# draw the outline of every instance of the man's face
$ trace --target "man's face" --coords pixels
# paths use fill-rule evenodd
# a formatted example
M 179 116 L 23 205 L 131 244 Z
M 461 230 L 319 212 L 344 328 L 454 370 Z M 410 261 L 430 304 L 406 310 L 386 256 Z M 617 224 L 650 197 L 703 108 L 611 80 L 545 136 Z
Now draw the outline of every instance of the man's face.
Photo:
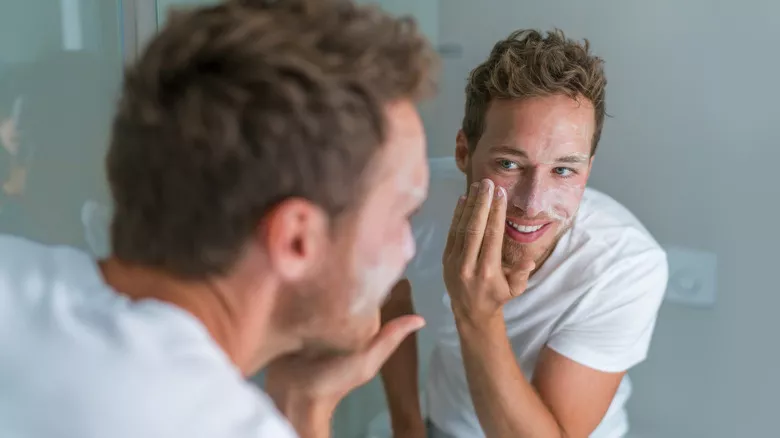
M 515 266 L 520 260 L 534 260 L 538 267 L 554 248 L 559 238 L 570 226 L 578 210 L 592 164 L 591 147 L 595 126 L 594 107 L 586 100 L 576 101 L 566 96 L 557 95 L 519 100 L 498 100 L 491 102 L 485 118 L 484 130 L 473 153 L 469 153 L 464 134 L 459 133 L 456 155 L 459 167 L 466 173 L 468 183 L 488 178 L 506 189 L 508 196 L 507 219 L 503 249 L 504 266 Z
M 346 351 L 358 348 L 373 337 L 379 328 L 379 310 L 389 292 L 402 275 L 406 266 L 415 254 L 415 245 L 409 218 L 421 205 L 427 196 L 429 174 L 424 132 L 416 107 L 411 102 L 399 102 L 388 107 L 389 130 L 387 142 L 377 154 L 368 173 L 367 190 L 361 203 L 340 225 L 338 231 L 334 233 L 332 250 L 326 259 L 316 281 L 322 285 L 319 295 L 328 298 L 321 303 L 319 322 L 309 330 L 310 340 L 321 348 Z

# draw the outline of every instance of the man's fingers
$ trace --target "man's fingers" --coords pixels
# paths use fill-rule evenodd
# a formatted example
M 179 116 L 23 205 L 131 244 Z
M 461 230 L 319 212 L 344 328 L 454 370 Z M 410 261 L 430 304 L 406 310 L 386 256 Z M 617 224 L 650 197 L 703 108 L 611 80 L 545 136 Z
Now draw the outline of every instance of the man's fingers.
M 456 240 L 457 228 L 465 206 L 466 196 L 461 196 L 458 200 L 458 202 L 454 212 L 447 239 L 443 255 L 443 260 L 447 260 L 446 259 L 454 246 L 455 240 Z
M 471 214 L 471 217 L 466 225 L 465 241 L 463 247 L 463 253 L 465 261 L 475 267 L 480 252 L 482 248 L 482 241 L 485 235 L 488 219 L 490 215 L 490 207 L 493 203 L 493 196 L 496 186 L 491 180 L 485 179 L 480 183 L 476 201 L 474 203 L 474 209 Z
M 502 248 L 505 230 L 507 201 L 506 191 L 502 186 L 495 189 L 494 197 L 489 211 L 489 215 L 482 242 L 480 256 L 480 262 L 484 268 L 497 269 L 501 266 L 502 254 Z
M 461 253 L 465 239 L 465 232 L 468 222 L 472 215 L 479 191 L 479 183 L 476 182 L 471 184 L 460 219 L 456 227 L 456 231 L 455 240 L 453 245 L 452 252 L 456 252 Z
M 366 362 L 364 363 L 362 368 L 367 375 L 365 377 L 368 379 L 372 378 L 379 370 L 389 357 L 410 334 L 422 328 L 425 324 L 424 319 L 418 315 L 406 315 L 394 319 L 384 324 L 377 335 L 367 349 L 363 358 Z
M 526 290 L 529 277 L 532 272 L 535 268 L 535 263 L 532 261 L 526 260 L 521 262 L 520 266 L 516 268 L 507 274 L 507 280 L 510 288 L 510 292 L 513 297 L 516 297 L 522 294 Z

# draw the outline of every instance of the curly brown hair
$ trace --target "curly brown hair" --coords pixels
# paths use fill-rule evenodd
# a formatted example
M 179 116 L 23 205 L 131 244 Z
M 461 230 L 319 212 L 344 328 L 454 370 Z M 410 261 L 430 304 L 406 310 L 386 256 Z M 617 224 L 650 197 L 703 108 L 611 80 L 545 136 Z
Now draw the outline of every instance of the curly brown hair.
M 519 99 L 560 94 L 576 99 L 584 98 L 591 102 L 595 109 L 595 130 L 591 148 L 591 156 L 596 151 L 606 114 L 605 91 L 607 81 L 603 69 L 603 60 L 591 54 L 589 41 L 585 40 L 581 43 L 567 38 L 561 30 L 556 29 L 544 35 L 536 30 L 517 30 L 494 46 L 487 60 L 470 73 L 466 90 L 466 103 L 462 127 L 472 153 L 484 129 L 485 117 L 490 102 L 495 99 Z
M 437 56 L 411 18 L 393 18 L 377 8 L 336 0 L 234 0 L 226 3 L 174 14 L 137 63 L 128 68 L 106 162 L 115 210 L 111 231 L 113 251 L 119 259 L 165 270 L 190 279 L 226 273 L 238 259 L 245 244 L 269 209 L 286 198 L 303 198 L 318 205 L 335 218 L 361 199 L 363 172 L 386 139 L 386 106 L 397 100 L 420 100 L 434 91 Z

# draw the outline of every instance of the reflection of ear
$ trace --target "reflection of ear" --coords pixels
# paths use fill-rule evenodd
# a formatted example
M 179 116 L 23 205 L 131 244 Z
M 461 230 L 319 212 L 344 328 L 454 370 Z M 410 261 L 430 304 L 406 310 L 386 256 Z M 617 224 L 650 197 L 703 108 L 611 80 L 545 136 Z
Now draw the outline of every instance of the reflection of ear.
M 465 174 L 469 166 L 470 154 L 468 140 L 465 134 L 462 130 L 459 130 L 457 134 L 456 141 L 456 148 L 455 155 L 456 163 L 459 169 Z
M 290 199 L 282 202 L 271 210 L 263 224 L 263 243 L 272 267 L 277 275 L 288 281 L 295 281 L 304 277 L 314 268 L 321 258 L 326 248 L 328 233 L 328 218 L 324 211 L 310 202 L 302 199 Z

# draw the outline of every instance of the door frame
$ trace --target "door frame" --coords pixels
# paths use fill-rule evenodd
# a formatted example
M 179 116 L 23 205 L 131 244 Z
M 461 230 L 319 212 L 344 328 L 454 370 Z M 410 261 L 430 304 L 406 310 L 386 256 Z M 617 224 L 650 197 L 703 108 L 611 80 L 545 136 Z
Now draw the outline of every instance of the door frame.
M 120 23 L 122 27 L 122 45 L 124 62 L 127 64 L 135 61 L 141 53 L 145 45 L 158 31 L 157 0 L 119 0 L 121 4 L 121 18 Z

